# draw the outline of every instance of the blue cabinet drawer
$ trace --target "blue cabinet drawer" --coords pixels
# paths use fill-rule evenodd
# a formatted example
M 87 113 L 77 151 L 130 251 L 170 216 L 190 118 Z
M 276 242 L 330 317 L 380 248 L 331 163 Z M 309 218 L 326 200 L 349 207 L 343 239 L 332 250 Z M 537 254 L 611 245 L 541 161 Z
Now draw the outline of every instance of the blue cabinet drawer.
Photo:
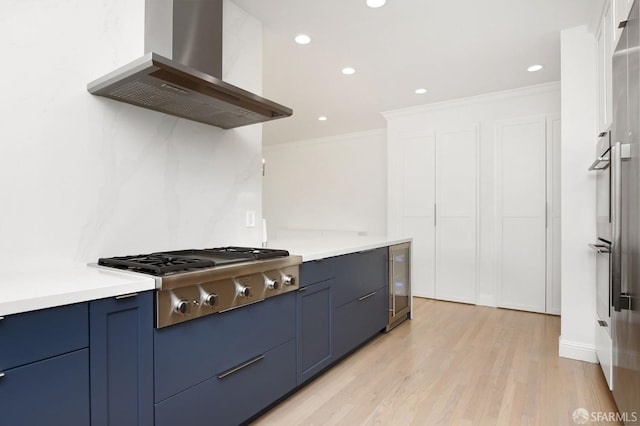
M 341 357 L 369 339 L 380 331 L 386 327 L 388 315 L 388 293 L 386 285 L 364 295 L 354 301 L 336 309 L 335 314 L 335 319 L 333 325 L 334 329 L 333 333 L 334 337 L 334 354 L 336 358 Z
M 257 353 L 246 359 L 236 360 L 236 363 L 227 364 L 224 369 L 218 370 L 215 376 L 155 405 L 155 426 L 187 425 L 192 426 L 215 426 L 237 425 L 250 418 L 294 389 L 296 377 L 295 366 L 295 340 L 291 340 L 265 353 Z
M 330 279 L 336 276 L 336 269 L 339 262 L 339 257 L 332 257 L 328 258 L 304 262 L 300 268 L 300 287 L 302 287 Z
M 290 292 L 264 301 L 219 314 L 204 317 L 168 327 L 154 330 L 155 402 L 159 402 L 181 391 L 204 381 L 219 374 L 222 366 L 234 365 L 243 360 L 295 338 L 295 306 L 296 292 Z
M 88 303 L 83 303 L 6 316 L 0 322 L 0 372 L 5 370 L 83 348 L 88 347 Z
M 345 255 L 338 258 L 339 262 L 337 269 L 337 282 L 335 288 L 335 306 L 338 307 L 350 302 L 385 285 L 387 281 L 388 261 L 388 249 L 385 247 L 372 250 Z
M 15 426 L 29 426 L 40 425 L 55 426 L 90 425 L 89 380 L 89 358 L 88 349 L 83 349 L 5 371 L 5 375 L 0 378 L 0 424 Z

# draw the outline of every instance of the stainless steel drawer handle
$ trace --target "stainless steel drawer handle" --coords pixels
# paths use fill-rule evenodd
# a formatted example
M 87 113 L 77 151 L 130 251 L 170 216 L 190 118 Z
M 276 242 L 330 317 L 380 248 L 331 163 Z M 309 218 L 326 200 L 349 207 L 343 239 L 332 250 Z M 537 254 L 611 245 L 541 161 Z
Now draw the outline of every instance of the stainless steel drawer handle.
M 361 297 L 356 300 L 358 301 L 362 301 L 371 297 L 375 295 L 376 293 L 375 291 Z
M 590 243 L 589 246 L 591 248 L 599 254 L 606 253 L 611 253 L 611 250 L 609 246 L 604 244 L 596 244 Z
M 115 295 L 115 299 L 118 300 L 130 298 L 135 297 L 139 294 L 137 293 L 129 293 L 131 294 L 127 294 L 116 296 Z
M 0 372 L 0 378 L 4 377 L 5 375 L 5 373 L 4 372 Z
M 218 379 L 223 379 L 228 376 L 237 372 L 265 358 L 265 356 L 264 355 L 260 355 L 243 363 L 224 372 L 217 376 Z

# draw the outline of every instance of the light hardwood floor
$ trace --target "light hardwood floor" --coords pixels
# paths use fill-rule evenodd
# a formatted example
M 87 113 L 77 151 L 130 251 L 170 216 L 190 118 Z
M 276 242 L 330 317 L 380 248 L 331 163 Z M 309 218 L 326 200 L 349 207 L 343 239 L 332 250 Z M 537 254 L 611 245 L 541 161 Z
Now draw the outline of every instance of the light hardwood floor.
M 598 365 L 558 357 L 559 317 L 532 313 L 414 298 L 414 320 L 405 322 L 388 334 L 381 334 L 370 342 L 252 423 L 260 426 L 332 425 L 575 425 L 571 414 L 579 407 L 591 412 L 616 412 L 616 407 Z M 589 421 L 588 425 L 617 423 L 599 423 Z

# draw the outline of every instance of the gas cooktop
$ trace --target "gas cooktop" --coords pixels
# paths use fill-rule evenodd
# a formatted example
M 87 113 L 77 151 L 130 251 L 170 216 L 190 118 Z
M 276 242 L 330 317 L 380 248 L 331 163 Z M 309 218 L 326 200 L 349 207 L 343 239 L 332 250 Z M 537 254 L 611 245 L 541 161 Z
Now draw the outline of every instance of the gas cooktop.
M 285 257 L 289 256 L 289 252 L 285 250 L 260 248 L 242 247 L 229 246 L 227 247 L 159 252 L 141 255 L 136 255 L 107 258 L 99 258 L 98 264 L 104 266 L 148 274 L 156 276 L 164 276 L 184 272 L 236 263 Z
M 100 258 L 97 264 L 104 268 L 114 268 L 153 276 L 156 284 L 156 327 L 160 328 L 209 315 L 224 312 L 297 290 L 299 286 L 299 265 L 302 261 L 302 256 L 291 255 L 285 250 L 231 246 L 227 247 L 158 252 L 147 254 L 106 258 Z

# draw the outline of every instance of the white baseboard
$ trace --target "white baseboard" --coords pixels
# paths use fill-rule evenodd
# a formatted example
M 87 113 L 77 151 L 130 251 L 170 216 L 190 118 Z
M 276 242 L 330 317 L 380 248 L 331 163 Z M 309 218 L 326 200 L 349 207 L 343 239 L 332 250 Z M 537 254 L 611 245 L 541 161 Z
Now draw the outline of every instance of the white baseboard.
M 595 345 L 590 345 L 580 342 L 569 341 L 565 340 L 560 335 L 559 342 L 559 357 L 568 358 L 583 361 L 594 363 L 598 363 Z
M 424 298 L 428 298 L 432 299 L 434 298 L 433 294 L 429 294 L 426 292 L 417 292 L 412 290 L 412 296 L 417 297 Z
M 497 307 L 494 296 L 490 295 L 479 295 L 477 299 L 477 305 L 493 307 Z

